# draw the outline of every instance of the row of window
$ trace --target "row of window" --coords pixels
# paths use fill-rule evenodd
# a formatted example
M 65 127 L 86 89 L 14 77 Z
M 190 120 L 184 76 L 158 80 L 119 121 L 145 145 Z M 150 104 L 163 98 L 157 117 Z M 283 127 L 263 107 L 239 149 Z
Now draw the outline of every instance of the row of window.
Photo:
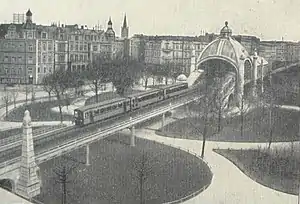
M 109 112 L 123 107 L 123 103 L 121 102 L 115 105 L 110 106 L 105 108 L 98 109 L 90 112 L 86 112 L 85 114 L 85 118 L 88 118 L 92 112 L 93 116 L 95 116 Z
M 138 98 L 138 100 L 139 102 L 147 100 L 158 97 L 159 97 L 163 94 L 160 92 L 156 93 L 155 93 L 148 95 Z
M 103 41 L 105 40 L 104 36 L 90 35 L 80 36 L 82 35 L 72 35 L 70 38 L 73 40 L 77 41 L 81 40 L 92 41 Z
M 3 61 L 3 62 L 10 63 L 14 63 L 18 62 L 22 63 L 24 59 L 23 57 L 19 56 L 18 57 L 14 56 L 4 56 Z M 27 63 L 32 64 L 33 62 L 33 58 L 32 56 L 28 56 L 27 61 Z
M 16 50 L 14 49 L 24 48 L 24 44 L 26 43 L 4 43 L 3 46 L 4 49 L 11 49 Z M 28 44 L 27 47 L 28 51 L 33 51 L 33 44 Z
M 71 54 L 70 57 L 70 61 L 75 62 L 84 62 L 88 61 L 88 56 L 86 55 L 81 55 L 73 54 L 75 55 Z
M 181 86 L 179 87 L 166 90 L 166 94 L 168 94 L 183 90 L 187 88 L 186 85 Z
M 23 73 L 23 67 L 20 66 L 18 69 L 18 67 L 14 67 L 10 68 L 4 67 L 4 69 L 3 69 L 5 74 L 19 74 L 19 75 Z M 33 67 L 32 69 L 32 67 L 28 67 L 27 69 L 27 73 L 28 75 L 32 74 Z

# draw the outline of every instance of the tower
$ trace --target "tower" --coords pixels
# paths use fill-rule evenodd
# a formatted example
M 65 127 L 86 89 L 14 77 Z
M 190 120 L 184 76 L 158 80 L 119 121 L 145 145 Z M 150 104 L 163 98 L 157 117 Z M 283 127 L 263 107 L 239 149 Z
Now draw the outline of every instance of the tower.
M 115 39 L 115 33 L 112 27 L 112 23 L 111 18 L 109 18 L 108 25 L 107 29 L 105 33 L 106 37 L 108 40 L 109 41 L 114 41 Z
M 32 13 L 29 8 L 28 11 L 26 13 L 26 23 L 32 23 Z
M 38 173 L 39 169 L 35 161 L 35 157 L 33 141 L 32 132 L 32 127 L 30 114 L 28 110 L 26 110 L 24 114 L 23 122 L 22 126 L 23 130 L 22 153 L 21 159 L 20 170 L 19 176 L 16 187 L 16 193 L 26 198 L 31 198 L 35 196 L 40 194 L 40 181 L 38 177 Z
M 125 13 L 123 24 L 121 28 L 121 37 L 127 39 L 129 34 L 129 27 L 127 26 L 127 22 L 126 15 Z

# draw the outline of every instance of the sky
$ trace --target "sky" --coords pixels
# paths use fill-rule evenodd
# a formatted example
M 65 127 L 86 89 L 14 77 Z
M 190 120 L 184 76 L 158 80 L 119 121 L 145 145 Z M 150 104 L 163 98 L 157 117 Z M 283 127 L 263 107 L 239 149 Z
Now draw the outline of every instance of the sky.
M 1 0 L 0 11 L 0 22 L 12 22 L 13 17 L 13 13 L 24 13 L 30 8 L 33 14 L 33 21 L 38 24 L 50 24 L 53 22 L 59 22 L 62 24 L 71 24 L 86 25 L 91 28 L 99 23 L 105 30 L 109 17 L 111 16 L 114 29 L 117 35 L 120 35 L 120 28 L 122 24 L 124 15 L 126 12 L 129 28 L 130 36 L 134 34 L 163 35 L 183 35 L 194 36 L 203 34 L 203 32 L 218 33 L 223 26 L 225 21 L 229 21 L 229 27 L 233 30 L 233 34 L 240 34 L 253 35 L 265 40 L 283 40 L 300 41 L 300 0 Z

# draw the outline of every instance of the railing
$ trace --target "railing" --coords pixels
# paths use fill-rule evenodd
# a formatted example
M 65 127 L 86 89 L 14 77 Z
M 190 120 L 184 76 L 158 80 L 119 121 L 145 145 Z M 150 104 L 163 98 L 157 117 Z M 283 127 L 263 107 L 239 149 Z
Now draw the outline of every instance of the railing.
M 0 140 L 0 151 L 4 151 L 7 149 L 12 148 L 18 146 L 22 144 L 22 134 L 19 134 L 12 136 Z M 41 128 L 32 132 L 34 140 L 36 138 L 45 137 L 49 134 L 52 134 L 53 132 L 60 131 L 66 128 L 68 128 L 63 124 L 59 124 L 61 125 L 51 126 L 47 127 L 49 128 Z M 39 126 L 42 127 L 44 126 Z

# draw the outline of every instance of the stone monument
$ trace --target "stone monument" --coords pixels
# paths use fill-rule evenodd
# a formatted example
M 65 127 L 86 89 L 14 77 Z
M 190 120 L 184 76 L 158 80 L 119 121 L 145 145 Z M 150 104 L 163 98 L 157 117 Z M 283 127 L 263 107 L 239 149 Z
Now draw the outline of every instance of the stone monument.
M 35 161 L 35 157 L 33 141 L 32 132 L 32 127 L 30 114 L 28 110 L 26 110 L 24 114 L 23 123 L 22 125 L 23 131 L 22 152 L 19 173 L 19 177 L 17 181 L 16 189 L 16 193 L 26 198 L 31 198 L 35 196 L 40 194 L 40 181 L 38 177 L 38 173 L 36 173 L 40 170 Z

